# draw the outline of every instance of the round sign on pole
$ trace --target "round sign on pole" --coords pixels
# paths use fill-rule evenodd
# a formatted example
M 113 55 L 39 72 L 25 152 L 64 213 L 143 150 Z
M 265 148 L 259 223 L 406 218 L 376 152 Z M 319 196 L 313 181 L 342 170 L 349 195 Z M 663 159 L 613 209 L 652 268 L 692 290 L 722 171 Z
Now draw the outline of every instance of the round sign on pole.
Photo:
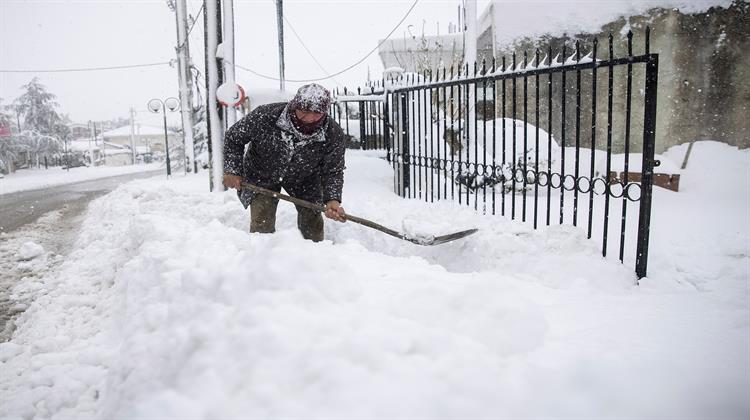
M 217 99 L 222 106 L 237 106 L 241 104 L 245 99 L 245 93 L 243 88 L 239 85 L 235 83 L 225 83 L 218 87 L 216 93 Z

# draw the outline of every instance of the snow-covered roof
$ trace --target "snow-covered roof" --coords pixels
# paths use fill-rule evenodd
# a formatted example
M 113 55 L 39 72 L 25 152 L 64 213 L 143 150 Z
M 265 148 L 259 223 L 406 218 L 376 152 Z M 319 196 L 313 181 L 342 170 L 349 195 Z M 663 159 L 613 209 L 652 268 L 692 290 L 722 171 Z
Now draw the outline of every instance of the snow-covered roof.
M 101 148 L 101 140 L 97 143 L 91 142 L 87 139 L 79 139 L 77 140 L 69 141 L 68 146 L 71 151 L 78 152 L 86 152 L 92 149 L 97 149 L 97 150 Z M 121 145 L 109 142 L 104 142 L 107 151 L 112 150 L 124 150 L 129 153 L 130 148 L 125 145 Z
M 591 33 L 599 32 L 604 25 L 624 17 L 643 15 L 655 8 L 677 9 L 683 13 L 698 13 L 703 12 L 714 6 L 729 7 L 733 0 L 612 0 L 591 2 L 591 0 L 535 0 L 510 2 L 493 0 L 478 18 L 480 22 L 485 21 L 487 12 L 493 14 L 496 42 L 500 45 L 508 45 L 522 37 L 536 38 L 543 35 L 560 36 L 564 34 Z
M 69 142 L 68 141 L 68 146 L 71 151 L 76 151 L 81 152 L 89 150 L 89 142 L 86 140 L 74 140 Z
M 115 155 L 124 154 L 129 155 L 133 153 L 129 150 L 121 149 L 111 149 L 107 148 L 106 150 L 105 148 L 105 155 Z
M 141 136 L 164 135 L 164 128 L 160 127 L 144 125 L 140 125 L 140 128 L 136 127 L 134 131 L 136 136 L 141 135 Z M 131 125 L 127 125 L 111 130 L 107 131 L 102 134 L 105 137 L 116 137 L 131 136 Z M 173 135 L 176 133 L 168 131 L 168 135 Z
M 253 109 L 261 105 L 279 102 L 287 102 L 293 98 L 295 93 L 293 92 L 281 91 L 277 89 L 261 89 L 255 88 L 253 89 L 248 89 L 246 94 L 249 100 L 250 105 Z

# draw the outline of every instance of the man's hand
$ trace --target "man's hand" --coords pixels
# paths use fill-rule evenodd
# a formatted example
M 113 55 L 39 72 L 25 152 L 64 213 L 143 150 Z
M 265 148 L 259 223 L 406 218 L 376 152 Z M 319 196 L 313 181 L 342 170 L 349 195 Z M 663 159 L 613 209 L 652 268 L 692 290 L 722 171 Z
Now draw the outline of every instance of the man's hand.
M 228 188 L 232 188 L 239 191 L 242 187 L 242 183 L 243 179 L 241 176 L 230 174 L 223 174 L 223 185 Z
M 326 203 L 325 208 L 325 216 L 330 219 L 341 222 L 346 222 L 346 217 L 344 209 L 337 200 L 331 200 Z

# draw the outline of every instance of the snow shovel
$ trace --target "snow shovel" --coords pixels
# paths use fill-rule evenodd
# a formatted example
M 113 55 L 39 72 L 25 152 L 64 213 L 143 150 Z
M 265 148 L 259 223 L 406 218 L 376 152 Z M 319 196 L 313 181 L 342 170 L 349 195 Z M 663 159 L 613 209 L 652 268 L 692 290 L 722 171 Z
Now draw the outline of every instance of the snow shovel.
M 411 236 L 388 228 L 372 221 L 349 214 L 345 214 L 345 219 L 352 222 L 377 230 L 389 235 L 418 245 L 429 246 L 437 245 L 463 238 L 476 233 L 479 229 L 469 229 L 445 235 L 437 236 Z M 251 184 L 242 182 L 242 188 L 251 190 L 255 192 L 293 203 L 297 205 L 323 213 L 326 210 L 324 206 L 289 196 Z

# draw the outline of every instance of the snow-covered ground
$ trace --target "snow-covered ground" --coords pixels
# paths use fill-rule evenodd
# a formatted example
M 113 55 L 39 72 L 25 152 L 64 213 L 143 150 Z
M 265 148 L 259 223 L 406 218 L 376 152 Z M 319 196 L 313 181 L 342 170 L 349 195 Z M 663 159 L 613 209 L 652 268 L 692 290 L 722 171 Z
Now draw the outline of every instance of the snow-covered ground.
M 208 194 L 204 177 L 134 181 L 91 203 L 74 249 L 54 273 L 20 283 L 14 293 L 30 300 L 11 341 L 0 345 L 0 417 L 79 418 L 462 418 L 594 417 L 747 418 L 750 413 L 750 251 L 749 247 L 750 153 L 711 141 L 696 144 L 679 193 L 655 189 L 649 277 L 638 286 L 631 266 L 601 257 L 599 245 L 580 229 L 565 225 L 533 230 L 530 225 L 476 212 L 447 202 L 430 204 L 393 195 L 391 169 L 375 152 L 349 151 L 343 204 L 349 212 L 405 231 L 440 234 L 468 227 L 481 228 L 475 236 L 436 247 L 417 247 L 351 223 L 326 223 L 327 242 L 316 244 L 300 239 L 292 206 L 281 202 L 275 235 L 247 234 L 249 217 L 232 192 Z M 677 147 L 664 154 L 684 155 Z
M 0 195 L 19 191 L 35 189 L 66 184 L 118 175 L 155 170 L 165 167 L 163 163 L 157 163 L 148 164 L 116 166 L 78 167 L 67 170 L 57 167 L 52 167 L 49 169 L 22 169 L 0 178 Z

